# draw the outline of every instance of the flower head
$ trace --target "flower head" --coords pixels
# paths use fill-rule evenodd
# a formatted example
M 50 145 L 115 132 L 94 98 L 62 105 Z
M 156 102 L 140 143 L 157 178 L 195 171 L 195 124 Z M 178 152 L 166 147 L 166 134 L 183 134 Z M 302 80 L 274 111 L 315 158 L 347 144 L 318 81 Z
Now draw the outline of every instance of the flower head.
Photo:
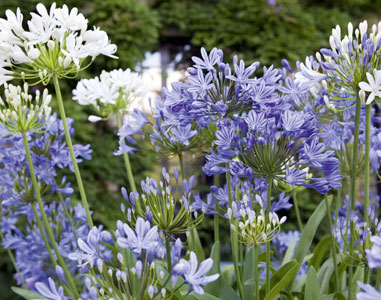
M 137 101 L 141 101 L 145 98 L 146 92 L 145 85 L 141 77 L 137 73 L 133 72 L 129 69 L 124 70 L 120 69 L 107 72 L 103 70 L 100 76 L 90 79 L 83 79 L 78 82 L 76 89 L 72 90 L 74 95 L 73 100 L 77 101 L 80 105 L 91 105 L 98 115 L 102 118 L 109 118 L 113 113 L 118 112 L 123 113 L 128 112 L 131 108 L 131 104 Z
M 97 56 L 101 54 L 115 58 L 116 45 L 111 44 L 106 33 L 98 28 L 87 30 L 87 19 L 75 7 L 71 10 L 65 5 L 61 8 L 57 8 L 54 2 L 49 10 L 41 3 L 36 6 L 37 12 L 31 14 L 31 19 L 27 21 L 27 31 L 22 27 L 23 16 L 18 8 L 16 15 L 8 9 L 6 13 L 7 19 L 0 19 L 0 35 L 6 37 L 2 42 L 0 53 L 0 85 L 13 78 L 17 79 L 30 80 L 47 84 L 53 76 L 60 78 L 74 76 L 83 69 Z

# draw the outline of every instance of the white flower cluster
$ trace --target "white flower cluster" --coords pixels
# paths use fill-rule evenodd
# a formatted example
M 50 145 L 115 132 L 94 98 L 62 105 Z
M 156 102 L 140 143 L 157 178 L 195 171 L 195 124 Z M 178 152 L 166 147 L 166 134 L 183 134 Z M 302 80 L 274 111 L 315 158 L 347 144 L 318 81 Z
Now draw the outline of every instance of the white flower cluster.
M 274 239 L 278 235 L 280 231 L 280 227 L 286 220 L 285 216 L 279 219 L 278 215 L 274 212 L 269 212 L 269 221 L 270 222 L 266 223 L 266 214 L 263 208 L 262 201 L 259 195 L 256 195 L 256 201 L 260 204 L 261 208 L 258 214 L 252 208 L 247 205 L 245 200 L 242 201 L 245 202 L 245 207 L 243 207 L 238 210 L 236 205 L 233 201 L 232 208 L 228 208 L 227 216 L 231 219 L 235 216 L 240 215 L 240 220 L 238 224 L 239 229 L 232 225 L 232 229 L 237 231 L 237 233 L 241 235 L 243 243 L 250 245 L 255 245 L 264 244 Z
M 368 22 L 364 21 L 360 23 L 358 28 L 354 28 L 352 23 L 348 23 L 347 32 L 342 38 L 342 31 L 339 25 L 332 29 L 332 34 L 329 39 L 330 49 L 322 49 L 322 53 L 323 57 L 317 52 L 317 58 L 321 63 L 323 58 L 325 62 L 323 64 L 327 70 L 329 76 L 335 78 L 334 85 L 342 88 L 341 92 L 349 92 L 355 95 L 358 91 L 362 104 L 370 105 L 376 99 L 381 97 L 381 79 L 380 62 L 379 57 L 381 53 L 381 22 L 368 27 Z M 363 81 L 365 74 L 367 81 Z M 368 97 L 365 96 L 367 91 Z M 372 30 L 368 31 L 369 27 Z
M 147 90 L 140 75 L 128 69 L 125 70 L 119 69 L 108 72 L 102 71 L 101 76 L 90 79 L 82 79 L 78 84 L 75 90 L 73 90 L 73 100 L 77 101 L 80 105 L 91 105 L 101 117 L 95 116 L 90 116 L 89 121 L 98 121 L 104 118 L 108 118 L 112 114 L 118 111 L 122 113 L 126 112 L 130 109 L 131 103 L 145 98 Z
M 71 10 L 65 5 L 61 8 L 57 8 L 54 2 L 49 10 L 41 3 L 36 6 L 37 13 L 31 13 L 31 18 L 27 23 L 27 30 L 23 26 L 23 16 L 19 8 L 16 13 L 6 10 L 6 19 L 0 19 L 0 85 L 13 78 L 22 79 L 38 79 L 47 84 L 52 76 L 62 77 L 76 74 L 82 67 L 83 62 L 89 57 L 92 59 L 101 54 L 114 58 L 118 58 L 114 54 L 116 50 L 116 46 L 110 43 L 107 33 L 97 28 L 87 30 L 88 20 L 75 7 Z
M 5 97 L 4 101 L 0 96 L 0 119 L 11 132 L 24 132 L 28 131 L 39 132 L 44 126 L 45 122 L 49 117 L 51 113 L 51 108 L 49 105 L 52 97 L 48 94 L 48 90 L 45 88 L 42 94 L 41 104 L 39 104 L 41 96 L 40 91 L 37 90 L 34 99 L 28 92 L 28 84 L 25 82 L 23 89 L 19 86 L 10 85 L 5 88 Z

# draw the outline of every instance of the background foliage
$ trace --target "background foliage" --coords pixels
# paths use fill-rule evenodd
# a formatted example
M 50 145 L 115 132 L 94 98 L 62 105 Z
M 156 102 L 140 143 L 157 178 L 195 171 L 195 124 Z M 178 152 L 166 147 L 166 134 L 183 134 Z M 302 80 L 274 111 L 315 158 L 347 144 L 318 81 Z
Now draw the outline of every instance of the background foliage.
M 376 3 L 380 1 L 363 0 L 238 0 L 92 0 L 58 0 L 57 5 L 66 4 L 70 7 L 77 7 L 89 20 L 89 27 L 99 26 L 108 33 L 113 43 L 117 44 L 119 61 L 101 57 L 79 77 L 92 77 L 98 75 L 103 69 L 110 70 L 114 68 L 134 68 L 143 60 L 146 51 L 157 51 L 164 45 L 168 46 L 171 61 L 181 52 L 182 59 L 176 63 L 182 67 L 189 65 L 191 56 L 199 53 L 199 47 L 204 46 L 209 50 L 214 47 L 220 48 L 231 58 L 236 53 L 248 63 L 257 60 L 266 65 L 271 64 L 279 66 L 282 58 L 287 58 L 292 63 L 314 53 L 320 48 L 326 45 L 332 27 L 339 23 L 343 28 L 349 20 L 354 23 L 366 19 L 377 22 L 381 13 L 381 6 Z M 127 186 L 125 171 L 120 157 L 116 157 L 111 154 L 117 147 L 116 128 L 107 123 L 100 123 L 90 126 L 87 121 L 88 111 L 70 100 L 71 91 L 77 83 L 71 82 L 64 86 L 65 103 L 67 114 L 75 119 L 75 142 L 93 145 L 93 160 L 83 163 L 81 167 L 91 207 L 96 207 L 95 220 L 108 225 L 115 219 L 115 211 L 119 211 L 120 197 L 120 186 Z M 142 151 L 131 160 L 137 183 L 143 179 L 159 159 L 146 149 L 150 148 L 148 141 L 142 141 L 139 146 Z M 19 6 L 24 15 L 24 19 L 28 19 L 28 13 L 34 10 L 37 3 L 41 2 L 49 6 L 53 0 L 0 1 L 0 17 L 4 17 L 6 9 L 14 10 Z M 0 254 L 0 289 L 1 299 L 18 299 L 9 289 L 11 279 L 5 253 Z M 303 191 L 299 193 L 302 216 L 308 217 L 320 198 L 315 194 Z M 205 230 L 200 236 L 205 243 L 210 239 L 209 231 Z M 296 229 L 296 222 L 287 222 L 289 229 Z M 75 182 L 73 174 L 68 174 L 72 182 Z M 295 216 L 290 214 L 289 219 L 295 220 Z M 210 223 L 205 222 L 205 226 L 211 228 Z M 201 182 L 207 183 L 205 177 Z

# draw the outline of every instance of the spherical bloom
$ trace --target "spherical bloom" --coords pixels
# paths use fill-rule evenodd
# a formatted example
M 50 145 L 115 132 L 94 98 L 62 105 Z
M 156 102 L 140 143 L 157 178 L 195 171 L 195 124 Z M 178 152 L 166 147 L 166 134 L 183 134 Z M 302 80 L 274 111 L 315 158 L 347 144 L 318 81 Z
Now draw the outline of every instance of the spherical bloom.
M 100 76 L 90 79 L 83 79 L 77 83 L 77 88 L 73 92 L 73 99 L 81 105 L 90 105 L 93 107 L 97 114 L 104 118 L 109 118 L 113 113 L 118 112 L 124 113 L 129 111 L 131 108 L 131 104 L 137 101 L 142 101 L 146 95 L 146 87 L 141 77 L 137 73 L 133 72 L 129 69 L 124 70 L 120 69 L 107 72 L 103 70 Z M 94 116 L 91 117 L 90 121 L 94 120 Z
M 49 10 L 41 3 L 36 6 L 37 13 L 31 13 L 31 19 L 27 21 L 27 30 L 23 26 L 23 16 L 19 8 L 16 13 L 6 10 L 7 19 L 0 19 L 0 34 L 3 38 L 0 53 L 0 85 L 13 78 L 17 79 L 30 80 L 47 84 L 53 76 L 62 77 L 71 77 L 76 76 L 78 72 L 86 67 L 94 58 L 100 54 L 115 58 L 116 45 L 111 44 L 106 33 L 98 28 L 87 30 L 88 21 L 75 7 L 71 10 L 65 5 L 61 8 L 57 8 L 54 2 Z
M 28 93 L 28 85 L 26 82 L 23 88 L 19 86 L 7 85 L 5 89 L 5 96 L 4 101 L 0 96 L 0 120 L 11 133 L 32 131 L 30 132 L 39 132 L 43 130 L 45 126 L 45 123 L 49 121 L 51 110 L 49 106 L 51 99 L 51 95 L 49 95 L 47 89 L 43 90 L 41 102 L 40 99 L 40 91 L 37 90 L 34 97 Z

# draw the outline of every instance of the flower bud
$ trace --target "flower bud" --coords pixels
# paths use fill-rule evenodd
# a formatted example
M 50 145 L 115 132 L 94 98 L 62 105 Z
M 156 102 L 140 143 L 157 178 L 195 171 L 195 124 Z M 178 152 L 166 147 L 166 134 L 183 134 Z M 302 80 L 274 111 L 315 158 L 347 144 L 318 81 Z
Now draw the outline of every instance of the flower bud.
M 359 92 L 359 96 L 361 103 L 361 105 L 365 105 L 365 101 L 366 95 L 365 91 L 361 89 Z
M 33 59 L 37 59 L 39 57 L 40 53 L 40 51 L 39 50 L 35 48 L 31 48 L 28 52 L 27 54 L 29 58 Z
M 56 270 L 57 277 L 61 280 L 63 284 L 67 284 L 63 268 L 61 266 L 57 265 L 56 264 L 55 272 Z

